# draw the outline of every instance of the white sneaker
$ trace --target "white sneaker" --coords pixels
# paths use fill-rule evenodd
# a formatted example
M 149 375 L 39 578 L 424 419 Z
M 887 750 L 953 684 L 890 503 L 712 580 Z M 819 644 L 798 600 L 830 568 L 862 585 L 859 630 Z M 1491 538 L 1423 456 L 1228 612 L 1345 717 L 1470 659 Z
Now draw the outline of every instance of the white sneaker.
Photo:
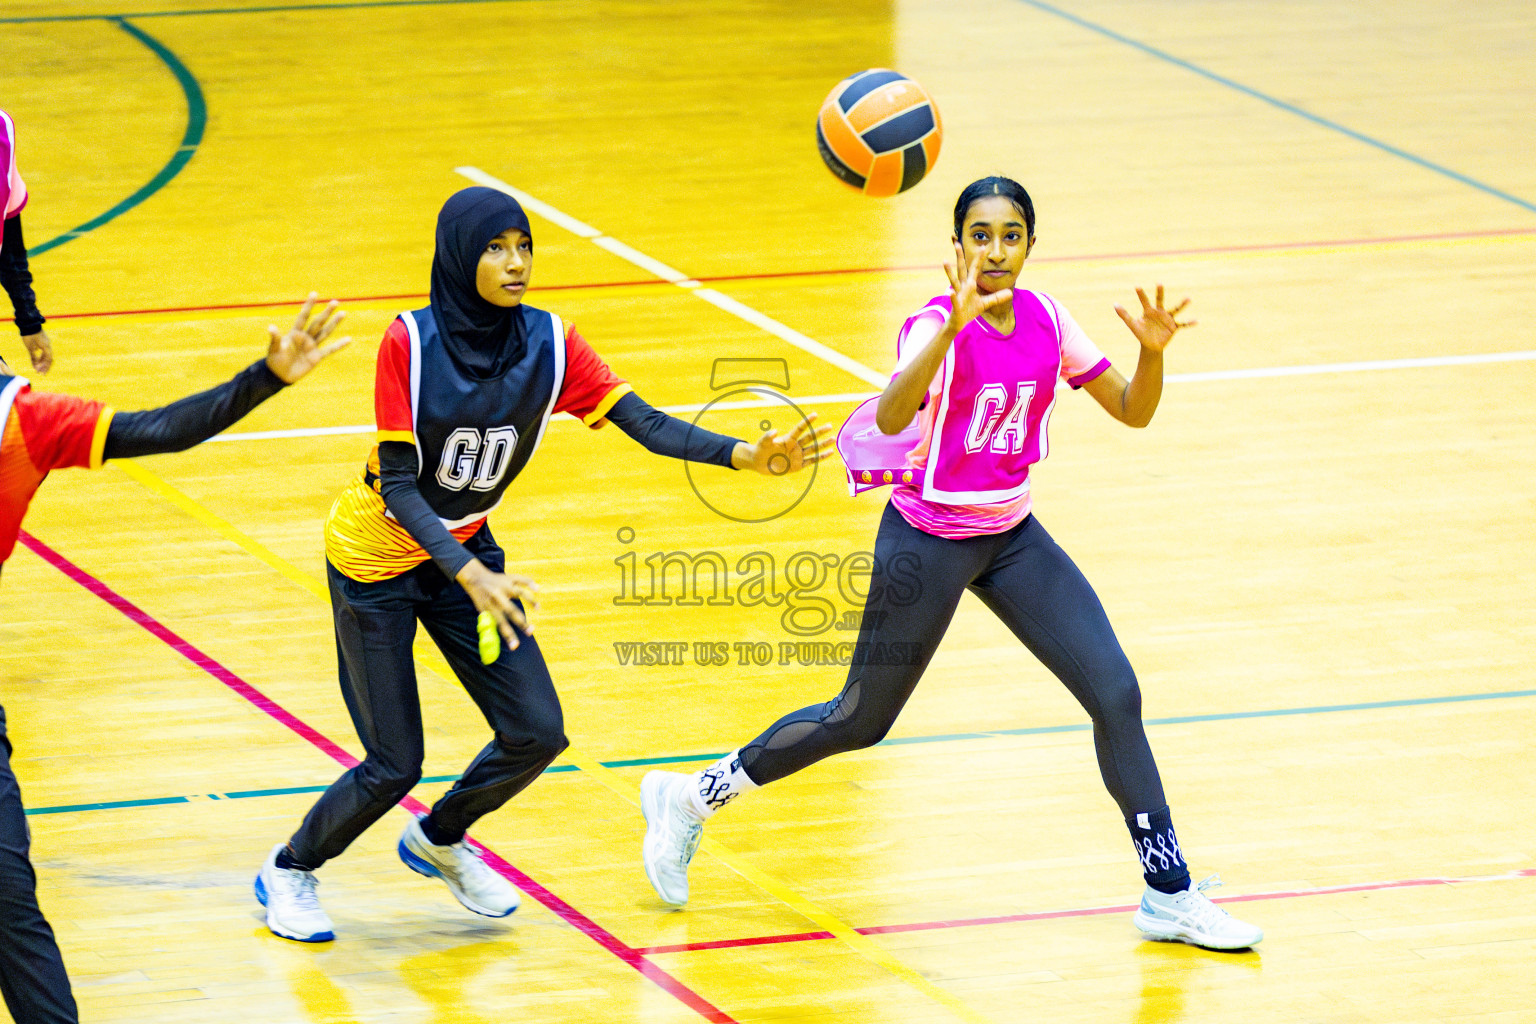
M 662 900 L 671 905 L 680 907 L 686 904 L 689 893 L 687 873 L 689 865 L 702 838 L 703 825 L 686 806 L 686 787 L 691 784 L 692 776 L 664 771 L 651 771 L 643 778 L 641 787 L 642 809 L 647 825 L 643 848 L 643 858 L 647 877 Z
M 1149 887 L 1145 890 L 1140 907 L 1132 918 L 1135 926 L 1150 937 L 1162 940 L 1176 940 L 1207 948 L 1221 950 L 1243 949 L 1255 945 L 1263 939 L 1263 931 L 1257 927 L 1234 918 L 1205 895 L 1205 890 L 1222 885 L 1219 875 L 1212 875 L 1184 892 L 1167 894 Z
M 301 942 L 325 942 L 334 940 L 333 923 L 320 906 L 316 893 L 317 880 L 312 872 L 298 869 L 284 869 L 276 867 L 276 856 L 286 845 L 280 842 L 272 850 L 255 879 L 254 888 L 256 898 L 266 909 L 266 924 L 275 935 Z
M 445 846 L 434 845 L 427 840 L 417 819 L 413 818 L 403 833 L 397 847 L 400 858 L 409 868 L 422 875 L 442 879 L 460 903 L 473 912 L 487 917 L 500 918 L 511 914 L 520 906 L 520 894 L 512 884 L 485 864 L 478 854 L 464 841 Z

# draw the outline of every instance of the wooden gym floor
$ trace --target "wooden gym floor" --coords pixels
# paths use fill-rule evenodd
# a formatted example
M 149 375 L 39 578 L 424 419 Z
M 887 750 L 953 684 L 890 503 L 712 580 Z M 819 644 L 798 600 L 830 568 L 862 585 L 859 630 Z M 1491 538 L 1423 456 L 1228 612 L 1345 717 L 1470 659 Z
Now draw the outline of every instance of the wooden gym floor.
M 1536 14 L 1524 0 L 1264 3 L 990 0 L 599 2 L 9 0 L 0 11 L 0 102 L 18 122 L 34 274 L 59 363 L 37 386 L 145 408 L 219 381 L 260 354 L 265 330 L 311 288 L 346 299 L 355 346 L 200 450 L 51 478 L 0 587 L 0 685 L 32 827 L 42 892 L 88 1021 L 436 1022 L 943 1021 L 1536 1022 L 1535 461 L 1530 297 L 1536 290 Z M 800 664 L 780 606 L 620 606 L 629 555 L 768 552 L 780 572 L 802 551 L 838 566 L 871 545 L 883 495 L 848 496 L 834 463 L 788 515 L 746 524 L 775 512 L 799 493 L 683 469 L 643 453 L 618 432 L 559 422 L 492 522 L 513 563 L 545 588 L 538 634 L 561 690 L 573 746 L 542 781 L 474 830 L 529 896 L 509 922 L 477 920 L 395 860 L 396 812 L 320 875 L 338 940 L 311 949 L 266 934 L 249 886 L 254 869 L 358 748 L 337 691 L 320 540 L 325 510 L 368 451 L 374 345 L 394 312 L 424 304 L 435 213 L 452 190 L 488 176 L 536 197 L 534 305 L 558 310 L 652 403 L 693 412 L 727 396 L 715 359 L 783 359 L 794 401 L 836 422 L 890 370 L 895 327 L 942 284 L 953 198 L 968 180 L 999 171 L 1025 182 L 1040 214 L 1027 282 L 1060 298 L 1124 370 L 1136 354 L 1111 305 L 1160 280 L 1202 321 L 1172 345 L 1164 404 L 1149 431 L 1124 431 L 1081 395 L 1062 395 L 1036 485 L 1037 512 L 1095 584 L 1142 679 L 1149 730 L 1196 877 L 1220 870 L 1234 910 L 1267 929 L 1258 951 L 1225 955 L 1141 941 L 1128 918 L 1141 881 L 1123 826 L 1097 777 L 1083 711 L 970 599 L 889 741 L 772 785 L 711 823 L 686 912 L 663 909 L 640 871 L 637 781 L 651 763 L 690 769 L 842 684 L 838 665 Z M 850 194 L 818 165 L 811 122 L 821 97 L 846 73 L 887 65 L 923 81 L 944 112 L 945 150 L 928 181 L 888 202 Z M 429 803 L 487 739 L 484 722 L 423 650 Z M 783 401 L 706 414 L 738 431 L 790 421 Z M 852 610 L 830 578 L 803 577 L 805 615 Z M 684 642 L 684 664 L 623 663 L 635 642 Z M 700 664 L 693 642 L 726 643 L 729 665 Z

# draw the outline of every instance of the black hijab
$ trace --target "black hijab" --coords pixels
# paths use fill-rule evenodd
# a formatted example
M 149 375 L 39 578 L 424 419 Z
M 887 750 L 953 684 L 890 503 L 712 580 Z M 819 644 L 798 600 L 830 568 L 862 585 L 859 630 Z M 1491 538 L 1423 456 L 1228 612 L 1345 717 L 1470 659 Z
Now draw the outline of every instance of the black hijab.
M 528 221 L 519 203 L 509 195 L 488 187 L 466 187 L 449 198 L 439 214 L 436 230 L 436 245 L 431 275 L 430 302 L 443 343 L 454 361 L 473 378 L 488 379 L 502 376 L 525 353 L 526 337 L 521 305 L 505 309 L 482 299 L 476 287 L 477 265 L 487 245 L 502 232 L 515 228 L 532 237 Z

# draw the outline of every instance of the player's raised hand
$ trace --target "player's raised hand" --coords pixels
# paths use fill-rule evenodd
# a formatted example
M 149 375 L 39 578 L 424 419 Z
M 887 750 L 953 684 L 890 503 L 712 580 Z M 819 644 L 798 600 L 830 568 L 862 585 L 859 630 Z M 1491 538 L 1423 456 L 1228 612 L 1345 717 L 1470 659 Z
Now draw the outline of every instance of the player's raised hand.
M 985 255 L 981 250 L 977 250 L 967 266 L 963 245 L 955 240 L 956 264 L 943 264 L 951 289 L 951 311 L 947 325 L 956 333 L 966 325 L 984 313 L 1001 309 L 1012 301 L 1012 288 L 990 293 L 980 291 L 977 284 Z
M 323 345 L 346 314 L 338 309 L 339 302 L 331 300 L 317 317 L 310 317 L 319 294 L 311 292 L 302 307 L 292 328 L 283 334 L 275 325 L 269 326 L 270 343 L 266 361 L 269 369 L 287 384 L 294 384 L 327 357 L 350 343 L 350 336 Z
M 799 471 L 829 456 L 834 449 L 833 428 L 829 425 L 813 426 L 818 414 L 812 412 L 787 434 L 779 435 L 769 430 L 752 446 L 740 441 L 732 454 L 733 466 L 738 469 L 752 469 L 764 475 L 780 476 Z
M 1142 316 L 1133 318 L 1124 308 L 1116 305 L 1115 310 L 1144 348 L 1157 352 L 1163 351 L 1178 329 L 1195 326 L 1196 321 L 1178 321 L 1178 316 L 1191 302 L 1187 297 L 1171 310 L 1164 308 L 1164 288 L 1160 283 L 1155 289 L 1155 301 L 1150 301 L 1142 288 L 1136 289 L 1142 308 Z

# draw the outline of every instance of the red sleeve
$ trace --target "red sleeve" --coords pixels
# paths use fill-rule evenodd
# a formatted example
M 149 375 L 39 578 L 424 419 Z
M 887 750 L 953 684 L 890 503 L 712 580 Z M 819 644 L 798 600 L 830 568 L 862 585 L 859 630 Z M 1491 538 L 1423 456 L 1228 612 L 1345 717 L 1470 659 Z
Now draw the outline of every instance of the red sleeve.
M 576 330 L 574 326 L 569 326 L 566 335 L 566 367 L 563 385 L 554 412 L 569 412 L 594 429 L 601 426 L 607 413 L 620 398 L 631 391 L 630 386 L 615 375 Z
M 396 319 L 387 330 L 379 348 L 376 365 L 375 406 L 377 440 L 414 442 L 410 379 L 410 346 L 409 333 L 402 320 Z
M 29 457 L 36 468 L 45 473 L 54 469 L 70 467 L 97 468 L 101 465 L 107 430 L 113 411 L 100 402 L 58 394 L 33 392 L 28 388 L 17 395 L 14 404 Z

